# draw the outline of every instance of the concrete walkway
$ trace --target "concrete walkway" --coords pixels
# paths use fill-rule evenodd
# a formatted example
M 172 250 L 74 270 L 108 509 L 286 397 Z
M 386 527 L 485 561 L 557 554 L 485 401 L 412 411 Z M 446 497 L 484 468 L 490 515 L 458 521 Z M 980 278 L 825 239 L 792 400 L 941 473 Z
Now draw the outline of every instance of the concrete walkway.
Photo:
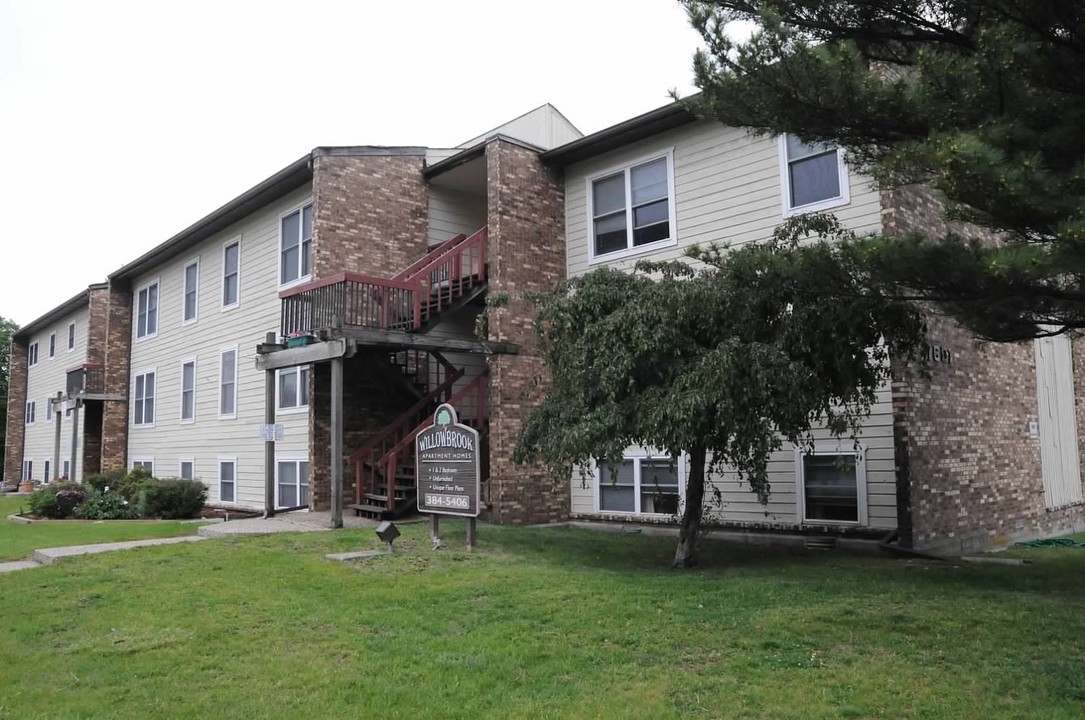
M 262 535 L 289 532 L 317 532 L 331 530 L 331 514 L 327 511 L 294 511 L 273 516 L 272 518 L 255 518 L 217 523 L 200 527 L 197 533 L 203 537 L 220 537 L 240 535 Z M 345 513 L 343 519 L 345 528 L 375 528 L 379 522 Z
M 52 564 L 60 559 L 149 546 L 169 545 L 188 542 L 201 541 L 206 538 L 198 536 L 182 536 L 184 537 L 158 538 L 122 542 L 102 543 L 41 549 L 35 550 L 30 559 L 18 561 L 0 563 L 0 573 L 32 568 Z

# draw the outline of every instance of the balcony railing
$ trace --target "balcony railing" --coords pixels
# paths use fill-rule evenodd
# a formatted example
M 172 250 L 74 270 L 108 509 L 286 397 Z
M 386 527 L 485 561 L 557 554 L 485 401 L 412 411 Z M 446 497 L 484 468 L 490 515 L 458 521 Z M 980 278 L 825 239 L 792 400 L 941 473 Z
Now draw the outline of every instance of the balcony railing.
M 105 369 L 103 364 L 84 364 L 78 368 L 68 371 L 66 381 L 66 389 L 68 397 L 75 397 L 81 395 L 105 393 Z

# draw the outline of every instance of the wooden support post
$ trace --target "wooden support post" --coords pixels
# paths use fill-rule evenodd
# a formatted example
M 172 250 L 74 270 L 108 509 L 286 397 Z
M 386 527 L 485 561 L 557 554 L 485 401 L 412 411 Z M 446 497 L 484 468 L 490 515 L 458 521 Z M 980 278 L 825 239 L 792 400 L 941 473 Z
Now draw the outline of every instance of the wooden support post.
M 342 357 L 331 359 L 331 404 L 330 443 L 331 527 L 340 529 L 343 525 L 343 404 L 344 400 L 343 363 Z M 389 487 L 390 494 L 394 488 Z
M 79 412 L 83 404 L 82 400 L 76 399 L 72 410 L 71 451 L 70 474 L 69 480 L 75 480 L 78 474 L 77 465 L 79 429 Z
M 265 441 L 265 517 L 273 517 L 275 513 L 276 502 L 275 497 L 276 448 L 274 438 L 274 432 Z M 273 427 L 276 419 L 276 370 L 266 370 L 265 375 L 265 424 Z
M 476 518 L 470 516 L 467 520 L 467 545 L 468 549 L 474 549 L 476 542 Z
M 63 395 L 59 390 L 54 400 L 50 401 L 50 406 L 47 411 L 52 414 L 55 427 L 55 434 L 53 459 L 52 480 L 59 479 L 61 475 L 60 470 L 61 419 L 62 415 L 60 409 L 60 403 Z

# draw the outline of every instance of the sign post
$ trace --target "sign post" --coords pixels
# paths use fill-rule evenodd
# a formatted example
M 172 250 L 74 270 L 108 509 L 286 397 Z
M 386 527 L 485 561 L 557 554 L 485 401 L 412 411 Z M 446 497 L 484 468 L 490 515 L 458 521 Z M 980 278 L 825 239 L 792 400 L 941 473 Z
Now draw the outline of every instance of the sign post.
M 473 428 L 458 423 L 457 413 L 450 404 L 441 404 L 435 412 L 432 426 L 417 433 L 416 442 L 417 505 L 419 512 L 430 514 L 435 549 L 440 547 L 438 515 L 464 516 L 468 520 L 467 543 L 469 548 L 473 548 L 475 543 L 476 521 L 481 493 L 479 432 Z

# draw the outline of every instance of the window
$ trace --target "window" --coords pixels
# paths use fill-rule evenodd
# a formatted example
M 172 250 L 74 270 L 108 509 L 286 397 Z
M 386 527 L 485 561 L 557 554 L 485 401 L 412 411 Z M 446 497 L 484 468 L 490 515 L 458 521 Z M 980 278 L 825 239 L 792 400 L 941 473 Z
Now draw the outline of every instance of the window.
M 224 418 L 236 416 L 237 362 L 237 350 L 229 350 L 221 353 L 220 360 L 220 398 L 219 415 Z
M 69 324 L 67 333 L 67 347 L 68 351 L 74 350 L 75 346 L 75 338 L 76 326 L 74 322 Z
M 150 475 L 154 476 L 154 463 L 153 459 L 137 459 L 132 461 L 132 469 L 140 468 L 146 470 Z
M 865 463 L 860 452 L 831 447 L 816 449 L 812 452 L 798 454 L 799 505 L 802 523 L 866 524 Z
M 56 409 L 53 405 L 54 398 L 51 396 L 47 396 L 43 404 L 43 409 L 45 412 L 45 423 L 51 423 Z
M 306 279 L 311 273 L 312 229 L 312 204 L 284 215 L 281 219 L 280 248 L 280 284 L 286 284 Z
M 179 463 L 179 478 L 185 480 L 194 480 L 194 462 L 191 460 L 181 460 Z
M 670 154 L 589 180 L 589 208 L 593 257 L 623 253 L 627 254 L 666 243 L 671 244 L 677 241 L 674 223 L 672 158 Z
M 182 422 L 193 422 L 195 413 L 195 361 L 187 361 L 182 366 L 181 399 L 181 413 L 180 418 Z
M 277 468 L 278 507 L 285 508 L 307 506 L 309 501 L 309 460 L 278 460 Z
M 138 426 L 153 426 L 155 413 L 155 388 L 156 374 L 153 370 L 135 376 L 133 400 L 134 412 L 134 424 Z
M 30 425 L 35 424 L 36 408 L 36 401 L 27 401 L 25 411 L 25 424 Z
M 236 460 L 219 460 L 219 502 L 236 502 Z
M 639 513 L 675 515 L 678 511 L 680 498 L 679 465 L 668 458 L 652 457 L 628 457 L 620 464 L 599 463 L 597 469 L 599 510 L 605 512 Z
M 51 463 L 48 459 L 44 461 L 43 480 L 44 483 L 50 483 L 53 479 L 50 471 L 51 469 Z
M 183 323 L 189 323 L 197 320 L 198 302 L 198 287 L 199 267 L 198 260 L 190 262 L 184 269 L 183 286 Z
M 36 342 L 29 345 L 28 350 L 28 366 L 32 367 L 36 365 L 38 361 L 38 343 Z
M 848 180 L 841 150 L 824 144 L 808 144 L 791 135 L 784 135 L 781 139 L 783 165 L 785 210 L 789 213 L 817 211 L 845 204 L 849 201 Z
M 158 303 L 159 286 L 157 280 L 139 291 L 137 298 L 137 329 L 136 334 L 137 338 L 154 337 L 157 333 Z
M 240 241 L 236 241 L 224 246 L 223 262 L 222 308 L 227 309 L 239 304 L 239 279 L 240 257 Z
M 49 358 L 55 357 L 56 349 L 56 333 L 51 333 L 49 337 Z
M 280 370 L 278 376 L 278 410 L 298 409 L 307 407 L 309 402 L 308 393 L 310 370 L 309 366 L 300 366 Z
M 70 468 L 70 460 L 64 460 L 62 464 L 63 470 L 62 474 L 62 478 L 69 480 L 71 479 Z
M 25 481 L 33 481 L 33 460 L 24 460 L 22 464 L 23 466 L 22 471 L 23 469 L 22 480 Z

